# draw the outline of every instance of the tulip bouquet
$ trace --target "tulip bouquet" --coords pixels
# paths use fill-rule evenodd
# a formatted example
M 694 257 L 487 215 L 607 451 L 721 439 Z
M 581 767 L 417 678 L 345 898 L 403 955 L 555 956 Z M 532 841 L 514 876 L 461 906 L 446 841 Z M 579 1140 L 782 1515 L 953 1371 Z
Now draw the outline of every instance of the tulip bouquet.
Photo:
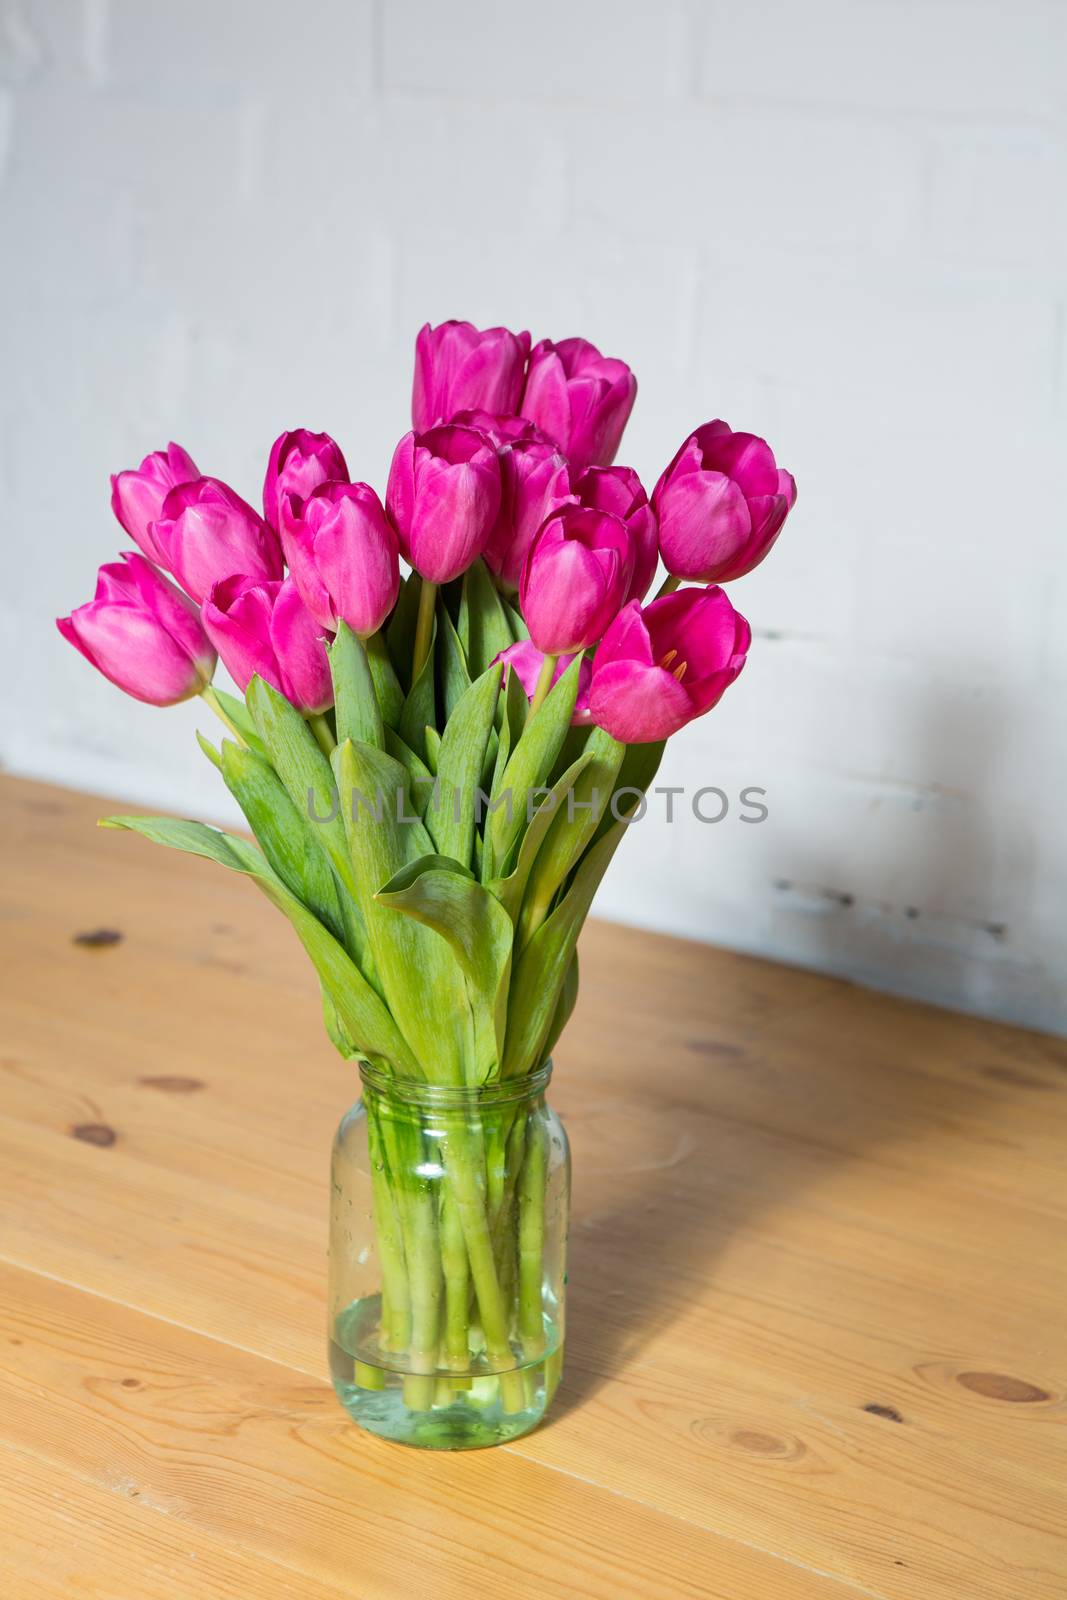
M 576 1001 L 578 937 L 595 890 L 672 733 L 713 707 L 744 666 L 751 631 L 719 584 L 747 574 L 771 549 L 796 495 L 765 441 L 713 420 L 688 436 L 648 497 L 635 470 L 613 463 L 637 390 L 631 369 L 577 337 L 557 343 L 451 321 L 417 336 L 412 425 L 394 451 L 384 500 L 351 473 L 332 438 L 301 429 L 281 434 L 268 456 L 261 513 L 173 444 L 112 479 L 112 510 L 138 549 L 101 568 L 94 599 L 57 623 L 62 634 L 105 676 L 135 698 L 163 707 L 199 694 L 223 723 L 226 738 L 199 743 L 239 805 L 257 842 L 191 821 L 120 816 L 107 821 L 246 875 L 289 919 L 319 974 L 326 1026 L 337 1049 L 371 1075 L 369 1140 L 380 1291 L 355 1387 L 381 1386 L 375 1364 L 404 1374 L 404 1405 L 418 1412 L 441 1402 L 438 1373 L 462 1374 L 475 1357 L 500 1377 L 493 1404 L 515 1415 L 529 1398 L 510 1369 L 546 1353 L 541 1292 L 545 1150 L 535 1123 L 505 1100 L 498 1113 L 461 1120 L 444 1143 L 431 1115 L 390 1116 L 390 1085 L 478 1091 L 524 1081 L 543 1066 Z M 212 682 L 220 656 L 243 698 Z M 661 560 L 667 571 L 656 598 L 646 602 Z

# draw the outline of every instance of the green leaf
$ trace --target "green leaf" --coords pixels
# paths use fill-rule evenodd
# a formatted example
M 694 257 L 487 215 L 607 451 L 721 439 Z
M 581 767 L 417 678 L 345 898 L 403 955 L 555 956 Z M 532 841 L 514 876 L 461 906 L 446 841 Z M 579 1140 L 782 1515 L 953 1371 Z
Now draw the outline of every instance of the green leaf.
M 466 657 L 468 670 L 472 678 L 480 677 L 499 653 L 514 642 L 514 636 L 503 601 L 483 560 L 479 559 L 465 572 L 457 628 L 458 636 Z
M 428 725 L 436 729 L 436 708 L 434 678 L 437 626 L 435 617 L 429 652 L 417 678 L 406 697 L 397 730 L 405 742 L 420 758 L 425 760 L 427 755 L 425 731 Z
M 361 642 L 345 622 L 341 620 L 335 639 L 328 652 L 334 690 L 337 742 L 352 738 L 383 748 L 384 738 L 382 717 L 367 656 Z
M 593 760 L 593 752 L 585 752 L 563 773 L 536 811 L 523 836 L 515 867 L 509 876 L 492 880 L 488 886 L 505 907 L 513 921 L 518 921 L 530 874 L 542 844 L 561 806 L 566 804 L 566 794 L 574 788 L 588 764 Z
M 434 804 L 427 813 L 427 825 L 439 852 L 452 857 L 466 868 L 471 862 L 475 824 L 475 792 L 480 782 L 489 738 L 493 728 L 502 670 L 498 664 L 486 670 L 466 691 L 450 716 L 443 735 L 436 765 L 439 790 Z
M 577 695 L 581 657 L 577 656 L 552 689 L 539 709 L 526 723 L 504 769 L 499 797 L 505 802 L 487 820 L 486 839 L 496 872 L 506 869 L 511 850 L 527 824 L 527 804 L 532 791 L 545 786 L 567 734 Z
M 501 596 L 501 604 L 512 635 L 513 642 L 519 642 L 529 638 L 529 631 L 519 610 L 505 597 Z
M 627 746 L 612 794 L 612 802 L 602 816 L 594 840 L 595 844 L 622 818 L 631 815 L 639 803 L 638 796 L 646 793 L 658 771 L 667 741 Z
M 247 688 L 248 707 L 273 767 L 295 807 L 307 817 L 314 831 L 313 836 L 333 867 L 343 891 L 338 897 L 345 920 L 346 947 L 362 971 L 374 980 L 344 826 L 339 814 L 338 796 L 332 768 L 303 717 L 287 700 L 256 675 Z
M 404 692 L 390 658 L 384 634 L 380 630 L 363 642 L 382 718 L 387 727 L 396 728 L 403 710 Z
M 338 1052 L 347 1060 L 359 1053 L 344 1027 L 328 989 L 320 979 L 323 1019 L 328 1036 Z
M 204 754 L 215 768 L 221 772 L 222 766 L 222 760 L 220 752 L 204 735 L 197 731 L 196 735 L 199 746 Z
M 465 977 L 474 1024 L 475 1058 L 473 1081 L 481 1083 L 496 1072 L 503 1058 L 513 934 L 512 921 L 497 900 L 475 880 L 469 870 L 449 856 L 428 855 L 402 869 L 375 896 L 380 903 L 404 912 L 434 930 L 450 947 Z
M 404 766 L 409 776 L 414 808 L 423 818 L 434 798 L 436 781 L 432 771 L 404 742 L 388 725 L 385 730 L 385 751 Z
M 530 940 L 515 961 L 512 978 L 503 1076 L 513 1076 L 533 1070 L 543 1062 L 548 1038 L 578 938 L 596 890 L 628 824 L 620 821 L 591 847 L 583 859 L 564 898 Z
M 272 902 L 288 916 L 331 997 L 346 1034 L 365 1056 L 391 1064 L 397 1072 L 407 1076 L 418 1076 L 418 1065 L 389 1012 L 340 944 L 277 877 L 259 850 L 248 842 L 197 822 L 171 819 L 121 816 L 106 819 L 101 826 L 125 829 L 138 833 L 158 843 L 209 859 L 252 878 Z
M 579 989 L 579 957 L 576 949 L 567 970 L 549 1031 L 542 1048 L 546 1057 L 550 1054 L 562 1033 L 574 1010 L 577 1001 Z
M 269 864 L 288 889 L 298 897 L 336 937 L 344 939 L 344 925 L 336 878 L 312 831 L 316 825 L 294 805 L 280 780 L 265 758 L 228 740 L 223 742 L 221 768 L 225 783 L 238 802 Z
M 414 644 L 422 579 L 417 573 L 413 572 L 402 582 L 396 604 L 384 631 L 389 657 L 402 690 L 406 693 L 411 685 Z
M 257 733 L 254 723 L 244 702 L 213 684 L 211 689 L 234 729 L 250 748 L 257 750 L 261 754 L 265 754 L 264 746 Z
M 432 773 L 436 775 L 438 767 L 442 739 L 435 726 L 427 725 L 424 729 L 424 742 L 427 765 Z
M 593 838 L 612 797 L 615 782 L 625 755 L 626 747 L 600 728 L 594 728 L 587 743 L 583 766 L 573 785 L 561 795 L 532 869 L 524 898 L 518 932 L 520 945 L 524 944 L 545 919 L 556 893 L 580 858 L 587 845 Z
M 403 765 L 372 746 L 347 741 L 336 749 L 333 759 L 360 907 L 383 996 L 399 1023 L 426 1077 L 437 1083 L 462 1083 L 473 1054 L 472 1022 L 463 976 L 447 944 L 428 928 L 377 901 L 376 894 L 402 868 L 433 852 L 430 837 L 413 808 L 407 772 Z
M 436 617 L 437 625 L 437 651 L 444 720 L 450 719 L 457 705 L 470 686 L 471 681 L 463 648 L 446 606 L 443 594 L 438 597 Z

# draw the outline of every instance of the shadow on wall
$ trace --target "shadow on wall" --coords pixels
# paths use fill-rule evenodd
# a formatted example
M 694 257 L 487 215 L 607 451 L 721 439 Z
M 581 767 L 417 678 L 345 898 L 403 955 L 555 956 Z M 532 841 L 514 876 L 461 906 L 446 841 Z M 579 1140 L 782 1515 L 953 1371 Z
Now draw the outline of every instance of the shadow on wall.
M 1065 1031 L 1067 1016 L 1053 976 L 1041 961 L 1018 955 L 1014 924 L 1032 918 L 1036 832 L 1040 822 L 1037 778 L 1026 770 L 1032 754 L 1026 735 L 1024 697 L 976 686 L 962 669 L 948 682 L 925 679 L 908 700 L 918 726 L 895 753 L 891 776 L 823 766 L 794 771 L 794 789 L 775 806 L 772 825 L 758 831 L 757 847 L 771 886 L 766 947 L 788 960 L 922 999 Z M 914 772 L 944 774 L 944 782 L 916 783 L 906 775 Z M 816 806 L 821 826 L 804 828 L 804 815 Z M 869 714 L 887 716 L 878 705 Z

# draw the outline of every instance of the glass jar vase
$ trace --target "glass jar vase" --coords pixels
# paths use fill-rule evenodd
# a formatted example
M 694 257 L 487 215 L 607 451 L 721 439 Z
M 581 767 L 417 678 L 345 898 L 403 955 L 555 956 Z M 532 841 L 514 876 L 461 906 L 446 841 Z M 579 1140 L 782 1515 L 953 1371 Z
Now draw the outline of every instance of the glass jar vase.
M 544 1098 L 552 1067 L 550 1062 L 528 1077 L 472 1087 L 443 1087 L 389 1076 L 361 1063 L 363 1098 L 342 1118 L 333 1149 L 329 1288 L 330 1366 L 337 1397 L 358 1425 L 385 1438 L 423 1448 L 466 1449 L 501 1443 L 526 1433 L 541 1420 L 559 1382 L 563 1355 L 565 1274 L 570 1168 L 566 1133 Z

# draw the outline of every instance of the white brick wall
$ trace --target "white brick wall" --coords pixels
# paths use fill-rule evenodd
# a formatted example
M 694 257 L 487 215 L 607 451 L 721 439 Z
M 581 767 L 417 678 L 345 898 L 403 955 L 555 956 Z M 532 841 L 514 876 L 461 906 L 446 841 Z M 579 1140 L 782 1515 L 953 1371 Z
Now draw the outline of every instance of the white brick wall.
M 675 741 L 662 782 L 765 787 L 772 815 L 764 825 L 645 822 L 634 831 L 599 901 L 602 912 L 778 955 L 954 1004 L 1067 1030 L 1066 575 L 1063 510 L 1067 4 L 1054 0 L 775 0 L 542 1 L 534 10 L 471 0 L 307 0 L 297 9 L 266 0 L 0 0 L 0 213 L 3 217 L 0 458 L 8 578 L 0 595 L 0 662 L 6 678 L 0 753 L 8 767 L 213 816 L 227 811 L 190 738 L 197 711 L 154 712 L 119 697 L 61 642 L 50 620 L 88 595 L 95 567 L 121 543 L 108 509 L 107 474 L 172 436 L 254 499 L 269 442 L 284 425 L 335 431 L 355 472 L 381 484 L 393 441 L 406 425 L 412 339 L 420 322 L 455 315 L 561 336 L 580 331 L 635 365 L 642 387 L 625 454 L 650 481 L 689 427 L 717 413 L 766 433 L 800 482 L 800 504 L 771 561 L 733 591 L 757 631 L 750 668 L 716 713 Z

